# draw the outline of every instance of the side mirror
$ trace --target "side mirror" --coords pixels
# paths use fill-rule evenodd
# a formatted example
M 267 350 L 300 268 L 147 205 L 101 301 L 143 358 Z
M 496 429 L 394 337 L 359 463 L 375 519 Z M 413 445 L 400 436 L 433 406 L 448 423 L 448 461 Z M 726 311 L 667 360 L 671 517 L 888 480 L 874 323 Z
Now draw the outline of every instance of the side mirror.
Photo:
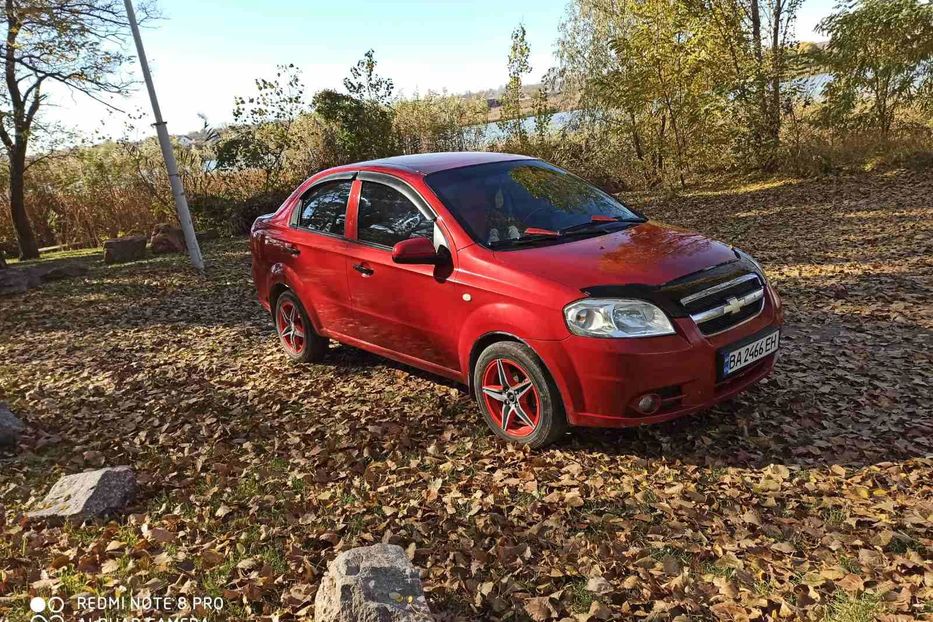
M 436 265 L 442 262 L 442 258 L 436 251 L 432 241 L 427 238 L 421 237 L 417 237 L 398 242 L 393 248 L 392 253 L 392 258 L 395 263 L 404 264 L 425 264 Z

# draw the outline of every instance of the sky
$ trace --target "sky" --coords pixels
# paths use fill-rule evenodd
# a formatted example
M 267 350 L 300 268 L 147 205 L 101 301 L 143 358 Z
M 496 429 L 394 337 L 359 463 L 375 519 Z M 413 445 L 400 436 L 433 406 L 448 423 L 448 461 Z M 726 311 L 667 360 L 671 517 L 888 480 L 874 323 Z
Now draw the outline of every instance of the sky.
M 528 82 L 536 82 L 553 63 L 553 51 L 569 0 L 158 0 L 160 19 L 148 24 L 142 33 L 163 115 L 172 134 L 186 133 L 201 128 L 200 112 L 212 127 L 231 122 L 234 96 L 252 93 L 257 76 L 272 77 L 276 64 L 293 63 L 301 68 L 308 96 L 321 88 L 341 88 L 350 67 L 370 48 L 375 49 L 379 74 L 394 79 L 397 94 L 409 95 L 430 90 L 457 93 L 498 87 L 507 81 L 506 62 L 512 29 L 523 22 L 530 47 L 532 72 Z M 85 135 L 120 137 L 128 117 L 81 95 L 52 90 L 46 117 Z M 796 23 L 799 40 L 820 40 L 813 30 L 817 22 L 833 9 L 834 0 L 804 0 Z M 144 120 L 133 123 L 136 133 L 147 131 L 152 116 L 144 87 L 112 100 L 113 105 Z

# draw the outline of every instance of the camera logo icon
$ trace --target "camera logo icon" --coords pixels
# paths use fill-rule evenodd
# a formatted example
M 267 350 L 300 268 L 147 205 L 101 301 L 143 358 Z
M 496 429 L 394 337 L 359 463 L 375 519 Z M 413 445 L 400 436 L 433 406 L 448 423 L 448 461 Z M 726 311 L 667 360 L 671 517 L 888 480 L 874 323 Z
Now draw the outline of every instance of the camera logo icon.
M 35 614 L 31 619 L 31 622 L 64 622 L 64 618 L 60 614 L 64 608 L 64 600 L 58 597 L 54 597 L 47 599 L 38 596 L 31 599 L 29 605 L 30 610 Z

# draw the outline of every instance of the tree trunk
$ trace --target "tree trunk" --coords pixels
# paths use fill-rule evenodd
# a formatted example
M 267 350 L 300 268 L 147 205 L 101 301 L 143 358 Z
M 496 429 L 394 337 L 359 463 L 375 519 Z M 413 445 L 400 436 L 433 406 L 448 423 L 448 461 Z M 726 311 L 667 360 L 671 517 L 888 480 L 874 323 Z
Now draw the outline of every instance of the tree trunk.
M 667 118 L 662 113 L 660 126 L 659 128 L 656 149 L 656 166 L 657 176 L 663 180 L 664 160 L 664 155 L 663 153 Z
M 777 148 L 780 143 L 781 115 L 781 82 L 783 71 L 783 52 L 780 34 L 784 5 L 782 0 L 774 0 L 774 7 L 772 23 L 772 67 L 771 104 L 769 130 L 773 148 Z
M 35 259 L 39 257 L 38 245 L 26 212 L 24 187 L 25 165 L 25 147 L 18 143 L 10 156 L 9 170 L 10 176 L 10 202 L 11 216 L 15 229 L 20 250 L 20 259 Z
M 676 115 L 669 98 L 665 98 L 665 102 L 670 118 L 671 128 L 674 134 L 677 171 L 682 188 L 686 188 L 684 173 L 684 158 L 683 153 L 682 140 L 678 126 Z
M 882 77 L 878 77 L 876 81 L 878 85 L 876 89 L 875 100 L 876 125 L 883 137 L 887 137 L 891 126 L 891 120 L 893 116 L 890 112 L 888 97 L 890 90 L 890 79 L 888 75 Z
M 752 25 L 752 40 L 753 52 L 756 63 L 756 83 L 763 86 L 763 54 L 761 36 L 761 24 L 759 0 L 751 0 L 750 13 Z M 759 101 L 763 109 L 765 104 L 763 88 L 759 93 Z
M 756 123 L 755 134 L 760 142 L 759 158 L 766 167 L 769 163 L 771 158 L 769 141 L 770 135 L 770 124 L 769 104 L 767 94 L 767 82 L 764 70 L 764 62 L 761 32 L 761 20 L 759 0 L 750 0 L 750 15 L 752 27 L 752 43 L 755 62 L 755 88 L 759 111 L 759 118 Z
M 631 134 L 636 155 L 639 161 L 644 161 L 644 154 L 640 134 L 638 130 L 636 118 L 634 112 L 629 113 L 630 120 Z

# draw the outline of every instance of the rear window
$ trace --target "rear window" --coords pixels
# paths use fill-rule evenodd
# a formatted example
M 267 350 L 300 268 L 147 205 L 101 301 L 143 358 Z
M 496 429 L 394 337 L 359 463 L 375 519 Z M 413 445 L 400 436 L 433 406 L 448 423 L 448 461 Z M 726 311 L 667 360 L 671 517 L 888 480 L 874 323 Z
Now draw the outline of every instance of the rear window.
M 425 180 L 476 242 L 488 246 L 503 242 L 522 238 L 529 227 L 557 231 L 589 222 L 593 216 L 606 216 L 625 221 L 640 220 L 640 216 L 630 210 L 615 198 L 572 174 L 541 161 L 518 160 L 471 166 L 442 171 L 428 175 Z
M 313 188 L 302 198 L 297 219 L 297 225 L 303 228 L 335 235 L 344 235 L 346 211 L 352 180 L 341 180 L 322 184 Z

